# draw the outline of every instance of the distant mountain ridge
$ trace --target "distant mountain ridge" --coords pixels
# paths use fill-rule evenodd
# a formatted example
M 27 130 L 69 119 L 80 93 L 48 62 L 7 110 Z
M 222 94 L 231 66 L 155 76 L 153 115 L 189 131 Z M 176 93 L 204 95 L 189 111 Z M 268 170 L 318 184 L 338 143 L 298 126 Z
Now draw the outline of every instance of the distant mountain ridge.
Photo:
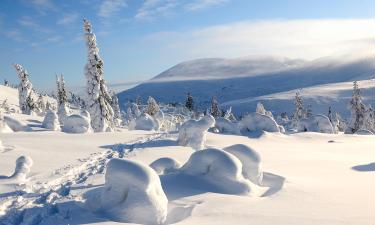
M 350 57 L 328 57 L 310 61 L 292 60 L 290 61 L 286 60 L 284 64 L 275 62 L 272 57 L 264 57 L 258 60 L 253 60 L 252 62 L 258 61 L 259 65 L 254 65 L 248 66 L 249 61 L 236 59 L 229 60 L 229 66 L 223 68 L 231 68 L 234 70 L 223 70 L 221 65 L 228 60 L 222 59 L 203 59 L 190 61 L 179 64 L 151 79 L 150 82 L 146 82 L 128 90 L 122 92 L 118 95 L 122 108 L 127 101 L 136 99 L 138 95 L 145 101 L 149 95 L 155 97 L 158 101 L 165 102 L 184 102 L 188 91 L 192 94 L 198 107 L 203 108 L 208 107 L 211 96 L 216 96 L 220 103 L 249 98 L 254 98 L 266 95 L 276 94 L 282 92 L 306 88 L 318 85 L 330 84 L 358 80 L 366 80 L 375 78 L 375 56 L 370 56 Z M 250 67 L 255 68 L 253 71 L 249 70 L 247 74 L 238 72 Z M 269 68 L 268 72 L 264 72 L 269 64 L 278 66 Z M 189 71 L 184 74 L 180 71 Z M 216 75 L 213 79 L 211 75 Z

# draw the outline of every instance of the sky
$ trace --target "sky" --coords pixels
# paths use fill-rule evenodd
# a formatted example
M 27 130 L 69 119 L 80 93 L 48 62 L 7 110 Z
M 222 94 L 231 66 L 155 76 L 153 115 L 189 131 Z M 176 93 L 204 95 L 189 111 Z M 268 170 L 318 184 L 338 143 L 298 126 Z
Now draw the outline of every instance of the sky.
M 342 55 L 360 52 L 372 52 L 375 39 L 375 0 L 316 0 L 312 1 L 298 0 L 63 0 L 0 0 L 0 79 L 6 79 L 13 83 L 18 83 L 17 76 L 11 65 L 15 63 L 23 65 L 30 74 L 30 78 L 35 88 L 45 91 L 55 90 L 55 74 L 64 74 L 68 88 L 73 90 L 85 86 L 84 67 L 86 60 L 86 49 L 83 37 L 82 20 L 86 18 L 92 22 L 93 28 L 104 63 L 105 78 L 112 87 L 119 90 L 146 80 L 183 61 L 201 58 L 233 58 L 260 55 L 272 55 L 309 60 L 332 55 Z

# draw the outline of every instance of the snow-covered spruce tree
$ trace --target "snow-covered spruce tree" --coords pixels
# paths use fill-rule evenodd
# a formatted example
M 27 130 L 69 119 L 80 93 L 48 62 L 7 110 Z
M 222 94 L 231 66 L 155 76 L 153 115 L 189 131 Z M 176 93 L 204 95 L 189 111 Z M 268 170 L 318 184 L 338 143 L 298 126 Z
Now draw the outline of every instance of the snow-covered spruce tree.
M 46 111 L 46 106 L 44 102 L 44 101 L 43 97 L 40 93 L 37 100 L 37 108 L 38 108 L 40 113 L 45 113 Z
M 122 117 L 119 105 L 119 102 L 117 96 L 115 92 L 113 92 L 112 95 L 112 100 L 111 104 L 114 114 L 114 122 L 116 126 L 117 126 L 121 125 L 122 119 L 121 119 Z
M 349 103 L 348 107 L 351 113 L 349 128 L 348 132 L 353 133 L 363 128 L 364 126 L 364 121 L 366 112 L 366 108 L 364 104 L 362 102 L 362 98 L 361 94 L 357 81 L 353 81 L 353 89 L 352 98 Z
M 18 87 L 19 97 L 19 105 L 22 113 L 25 114 L 30 114 L 32 113 L 32 109 L 34 109 L 35 105 L 32 95 L 33 95 L 33 89 L 32 84 L 29 79 L 29 75 L 27 71 L 20 65 L 18 64 L 13 64 L 14 68 L 15 68 L 20 80 L 20 83 Z
M 156 114 L 160 109 L 159 105 L 158 104 L 154 98 L 150 96 L 149 97 L 147 103 L 146 113 L 152 116 Z
M 225 118 L 231 121 L 237 121 L 237 120 L 233 113 L 232 112 L 232 107 L 230 107 L 225 113 L 224 118 Z
M 266 111 L 262 103 L 260 102 L 258 102 L 256 108 L 256 112 L 260 114 L 265 115 L 266 113 Z
M 63 75 L 59 75 L 61 76 L 56 76 L 57 90 L 58 109 L 57 114 L 58 114 L 59 122 L 59 123 L 63 125 L 64 123 L 64 121 L 69 114 L 69 109 L 67 99 L 67 92 Z
M 293 121 L 292 121 L 294 126 L 297 126 L 299 120 L 306 118 L 306 110 L 304 109 L 303 102 L 302 98 L 299 92 L 296 92 L 295 99 L 294 103 L 296 108 L 293 116 Z
M 87 49 L 87 63 L 85 69 L 85 74 L 87 81 L 87 95 L 86 110 L 90 113 L 91 117 L 91 125 L 94 131 L 96 132 L 113 131 L 114 124 L 113 123 L 114 113 L 111 104 L 112 100 L 106 85 L 103 75 L 104 75 L 103 68 L 103 61 L 100 57 L 99 52 L 96 41 L 96 37 L 92 30 L 91 24 L 88 20 L 84 20 L 84 27 L 85 37 Z
M 211 102 L 211 106 L 210 111 L 211 115 L 215 118 L 221 117 L 222 113 L 219 107 L 219 105 L 217 101 L 216 97 L 212 97 Z
M 374 120 L 374 111 L 372 106 L 370 105 L 366 107 L 366 110 L 364 119 L 364 123 L 363 128 L 370 131 L 375 131 Z
M 2 103 L 0 107 L 1 108 L 3 112 L 8 113 L 10 113 L 10 107 L 8 103 L 8 99 L 6 98 Z
M 187 95 L 186 103 L 185 104 L 186 108 L 190 110 L 191 111 L 195 110 L 194 109 L 194 101 L 192 96 L 189 92 Z

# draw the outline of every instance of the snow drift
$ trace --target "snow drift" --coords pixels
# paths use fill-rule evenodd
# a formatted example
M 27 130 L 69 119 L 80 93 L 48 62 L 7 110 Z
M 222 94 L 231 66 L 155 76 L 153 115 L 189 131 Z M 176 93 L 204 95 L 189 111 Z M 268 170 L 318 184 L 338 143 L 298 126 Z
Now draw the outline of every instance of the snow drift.
M 215 119 L 211 115 L 207 115 L 202 118 L 203 119 L 197 120 L 191 119 L 182 124 L 179 130 L 178 143 L 179 145 L 184 146 L 189 146 L 197 150 L 203 149 L 206 138 L 207 130 L 215 125 Z
M 22 156 L 18 158 L 17 157 L 14 173 L 10 176 L 6 176 L 0 177 L 1 180 L 8 182 L 16 183 L 20 183 L 25 182 L 28 174 L 30 173 L 32 165 L 33 165 L 33 161 L 30 157 L 26 156 Z
M 1 113 L 0 111 L 0 133 L 11 133 L 14 131 L 8 126 L 9 125 L 5 122 L 4 117 Z
M 143 113 L 142 115 L 137 118 L 130 121 L 129 125 L 129 129 L 132 130 L 145 130 L 149 131 L 153 130 L 157 130 L 159 126 L 158 122 L 151 116 L 146 113 Z
M 249 147 L 245 145 L 241 144 L 237 144 L 235 145 L 229 146 L 223 149 L 225 151 L 235 156 L 241 161 L 242 165 L 242 174 L 244 178 L 248 179 L 255 184 L 260 185 L 262 184 L 263 174 L 261 167 L 261 157 L 256 151 Z
M 269 116 L 261 114 L 254 112 L 256 113 L 251 113 L 243 117 L 239 124 L 241 131 L 246 132 L 246 131 L 251 132 L 261 131 L 274 132 L 280 132 L 279 126 L 273 118 Z
M 128 160 L 116 159 L 112 159 L 108 162 L 105 177 L 105 185 L 101 195 L 101 209 L 107 216 L 116 221 L 122 222 L 146 224 L 162 224 L 166 221 L 168 200 L 162 188 L 159 177 L 153 169 L 138 162 Z
M 233 155 L 229 153 L 222 150 L 216 149 L 204 149 L 206 150 L 197 151 L 192 154 L 189 159 L 186 163 L 181 169 L 181 173 L 189 175 L 198 177 L 204 182 L 214 187 L 219 192 L 229 194 L 250 194 L 252 190 L 252 184 L 242 176 L 242 165 L 240 160 Z
M 238 123 L 230 121 L 229 119 L 223 118 L 217 118 L 215 123 L 215 127 L 220 133 L 229 134 L 240 135 L 241 133 L 239 128 Z
M 154 169 L 158 175 L 162 175 L 172 173 L 178 171 L 178 170 L 181 166 L 181 164 L 177 161 L 173 159 L 168 157 L 163 157 L 165 158 L 160 158 L 156 160 L 150 164 L 150 167 Z
M 4 116 L 4 120 L 7 125 L 15 132 L 26 131 L 31 131 L 32 129 L 24 123 L 20 121 L 9 116 Z
M 59 119 L 57 113 L 51 110 L 49 110 L 46 114 L 43 121 L 42 126 L 47 129 L 51 130 L 56 131 L 60 130 L 60 126 Z
M 331 134 L 334 133 L 334 129 L 331 122 L 330 122 L 329 118 L 323 115 L 314 115 L 310 117 L 309 118 L 300 120 L 298 123 L 297 131 L 300 132 L 308 132 L 306 131 L 313 132 L 327 133 Z
M 68 133 L 87 133 L 92 132 L 92 129 L 90 123 L 90 117 L 88 117 L 83 115 L 79 115 L 73 114 L 75 115 L 71 115 L 65 118 L 63 128 L 62 126 L 62 131 Z

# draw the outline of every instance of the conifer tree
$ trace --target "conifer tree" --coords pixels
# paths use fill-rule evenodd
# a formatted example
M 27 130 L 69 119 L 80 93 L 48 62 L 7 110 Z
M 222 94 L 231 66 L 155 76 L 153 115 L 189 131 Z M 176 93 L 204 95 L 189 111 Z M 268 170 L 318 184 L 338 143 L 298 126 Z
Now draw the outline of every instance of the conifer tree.
M 266 113 L 266 111 L 262 103 L 260 102 L 258 102 L 256 108 L 256 112 L 260 114 L 265 115 Z
M 37 101 L 37 106 L 40 112 L 43 113 L 46 111 L 46 106 L 44 102 L 44 101 L 43 97 L 40 93 Z
M 18 87 L 19 97 L 19 105 L 22 113 L 25 114 L 31 114 L 33 109 L 34 109 L 35 105 L 34 101 L 32 97 L 33 93 L 33 88 L 32 84 L 29 79 L 29 75 L 27 71 L 20 65 L 18 64 L 13 64 L 14 68 L 15 68 L 20 80 L 20 83 Z
M 94 131 L 97 132 L 112 131 L 114 126 L 113 122 L 114 114 L 111 104 L 112 100 L 108 90 L 107 91 L 107 86 L 103 76 L 104 75 L 103 66 L 103 61 L 100 56 L 96 41 L 96 37 L 92 30 L 91 24 L 88 20 L 84 20 L 84 30 L 87 49 L 87 63 L 85 69 L 85 74 L 87 82 L 87 98 L 86 107 L 91 116 L 91 125 Z
M 195 110 L 194 109 L 194 101 L 192 96 L 189 92 L 187 95 L 186 103 L 185 104 L 186 108 L 190 110 L 191 111 Z
M 349 107 L 351 114 L 350 125 L 349 123 L 350 132 L 353 133 L 363 128 L 366 111 L 366 107 L 365 106 L 362 102 L 362 98 L 361 94 L 357 81 L 353 81 L 353 89 L 352 98 L 349 103 Z
M 59 75 L 61 76 L 56 76 L 57 88 L 57 92 L 58 108 L 58 112 L 57 112 L 60 124 L 64 124 L 65 117 L 66 118 L 69 114 L 69 109 L 67 99 L 67 92 L 63 75 Z
M 113 92 L 112 95 L 112 100 L 111 104 L 114 114 L 114 121 L 116 126 L 119 126 L 121 123 L 121 119 L 122 117 L 117 96 L 115 92 Z
M 148 104 L 146 109 L 146 113 L 152 116 L 156 114 L 160 109 L 159 105 L 158 104 L 154 98 L 150 96 L 149 97 L 147 102 Z
M 216 97 L 212 97 L 211 102 L 211 106 L 210 111 L 211 115 L 215 118 L 221 117 L 222 113 L 219 107 L 219 105 L 217 101 Z

